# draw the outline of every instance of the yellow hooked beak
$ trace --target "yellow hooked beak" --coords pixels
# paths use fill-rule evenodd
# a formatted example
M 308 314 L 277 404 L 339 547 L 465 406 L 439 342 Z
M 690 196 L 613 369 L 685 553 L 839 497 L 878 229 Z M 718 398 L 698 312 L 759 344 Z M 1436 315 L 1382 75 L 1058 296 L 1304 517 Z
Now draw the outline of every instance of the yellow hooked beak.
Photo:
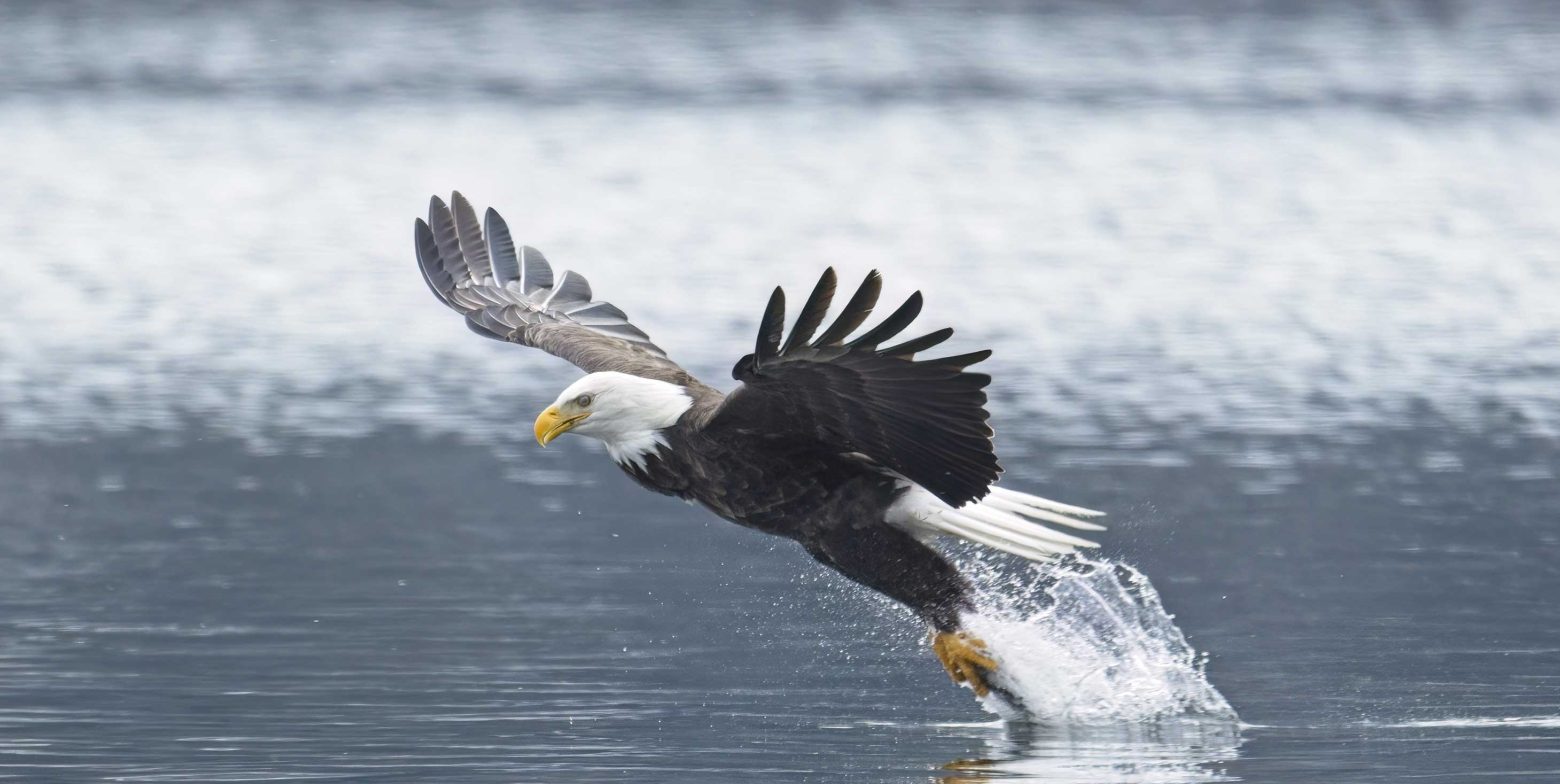
M 566 418 L 555 404 L 547 408 L 536 419 L 534 425 L 534 431 L 537 442 L 544 447 L 558 436 L 569 431 L 591 414 L 587 412 Z

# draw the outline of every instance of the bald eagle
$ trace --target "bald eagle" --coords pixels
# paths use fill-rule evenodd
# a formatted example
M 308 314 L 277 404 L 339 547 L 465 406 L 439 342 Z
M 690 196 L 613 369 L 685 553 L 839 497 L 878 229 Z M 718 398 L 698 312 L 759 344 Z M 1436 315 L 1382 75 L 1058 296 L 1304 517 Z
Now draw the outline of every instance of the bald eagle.
M 515 244 L 503 219 L 489 208 L 481 225 L 471 204 L 457 191 L 448 204 L 434 196 L 427 221 L 415 221 L 415 243 L 420 269 L 430 289 L 480 336 L 540 349 L 579 366 L 587 375 L 569 386 L 535 419 L 534 436 L 543 447 L 566 432 L 598 439 L 627 476 L 650 490 L 691 501 L 734 523 L 797 541 L 818 562 L 909 607 L 931 627 L 931 647 L 953 680 L 985 697 L 997 666 L 984 642 L 961 630 L 961 617 L 973 609 L 970 583 L 929 543 L 947 535 L 1039 562 L 1095 543 L 1042 523 L 1095 532 L 1104 528 L 1087 520 L 1102 513 L 994 486 L 1000 472 L 985 407 L 989 377 L 966 369 L 990 356 L 986 350 L 935 359 L 915 358 L 952 336 L 949 328 L 886 346 L 916 318 L 923 304 L 919 291 L 872 328 L 856 333 L 876 307 L 882 282 L 875 271 L 867 276 L 827 328 L 823 322 L 838 284 L 833 269 L 825 269 L 788 334 L 784 334 L 785 296 L 777 286 L 761 316 L 755 350 L 736 362 L 732 376 L 742 384 L 727 395 L 705 384 L 671 360 L 617 306 L 594 299 L 590 285 L 577 272 L 554 273 L 540 251 Z

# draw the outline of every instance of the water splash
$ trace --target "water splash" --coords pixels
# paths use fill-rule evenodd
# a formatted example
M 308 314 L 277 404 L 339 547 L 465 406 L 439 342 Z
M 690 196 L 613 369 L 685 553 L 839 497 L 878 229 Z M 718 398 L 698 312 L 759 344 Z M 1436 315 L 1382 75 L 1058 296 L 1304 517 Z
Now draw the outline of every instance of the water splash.
M 975 556 L 963 565 L 976 584 L 978 611 L 964 620 L 969 631 L 985 641 L 1001 666 L 994 683 L 1015 699 L 994 695 L 983 700 L 985 708 L 1005 718 L 1047 724 L 1096 724 L 1134 722 L 1189 715 L 1236 723 L 1236 712 L 1206 678 L 1204 663 L 1176 625 L 1145 575 L 1128 565 L 1076 557 L 1050 564 L 1035 564 L 1019 574 L 993 559 Z

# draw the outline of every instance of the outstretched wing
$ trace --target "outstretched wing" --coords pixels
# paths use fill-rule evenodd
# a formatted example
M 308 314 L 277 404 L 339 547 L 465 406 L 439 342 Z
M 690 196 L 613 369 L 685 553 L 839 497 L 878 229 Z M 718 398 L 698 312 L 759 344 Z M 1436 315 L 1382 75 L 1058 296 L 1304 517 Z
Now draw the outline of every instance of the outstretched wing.
M 542 253 L 528 246 L 516 247 L 504 220 L 495 210 L 487 209 L 483 227 L 478 225 L 475 210 L 459 192 L 454 192 L 449 207 L 438 196 L 431 198 L 428 221 L 416 220 L 415 237 L 419 265 L 426 282 L 441 301 L 466 317 L 468 328 L 485 337 L 539 348 L 590 372 L 612 370 L 685 385 L 692 379 L 626 317 L 624 312 L 610 303 L 593 300 L 590 285 L 580 274 L 568 270 L 556 277 Z
M 983 496 L 1001 471 L 993 450 L 984 390 L 991 378 L 964 369 L 990 356 L 989 350 L 918 362 L 913 355 L 938 345 L 953 334 L 946 328 L 884 349 L 879 346 L 907 328 L 923 306 L 919 291 L 879 324 L 848 342 L 846 338 L 867 319 L 877 302 L 882 283 L 877 271 L 870 273 L 833 323 L 814 341 L 835 292 L 837 277 L 831 268 L 823 274 L 782 346 L 784 292 L 776 287 L 762 319 L 755 352 L 739 360 L 732 374 L 745 384 L 728 397 L 706 426 L 750 429 L 753 437 L 810 438 L 831 451 L 860 453 L 908 478 L 955 508 Z

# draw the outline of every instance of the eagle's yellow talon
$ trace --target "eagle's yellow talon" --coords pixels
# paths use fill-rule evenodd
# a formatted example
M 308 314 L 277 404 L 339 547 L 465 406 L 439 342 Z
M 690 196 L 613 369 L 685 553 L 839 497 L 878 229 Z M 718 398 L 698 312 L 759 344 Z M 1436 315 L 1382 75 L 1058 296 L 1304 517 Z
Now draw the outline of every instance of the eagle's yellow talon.
M 933 637 L 932 648 L 954 683 L 968 683 L 977 696 L 984 697 L 990 692 L 985 673 L 997 670 L 997 663 L 986 654 L 986 646 L 983 641 L 959 632 L 939 632 Z

